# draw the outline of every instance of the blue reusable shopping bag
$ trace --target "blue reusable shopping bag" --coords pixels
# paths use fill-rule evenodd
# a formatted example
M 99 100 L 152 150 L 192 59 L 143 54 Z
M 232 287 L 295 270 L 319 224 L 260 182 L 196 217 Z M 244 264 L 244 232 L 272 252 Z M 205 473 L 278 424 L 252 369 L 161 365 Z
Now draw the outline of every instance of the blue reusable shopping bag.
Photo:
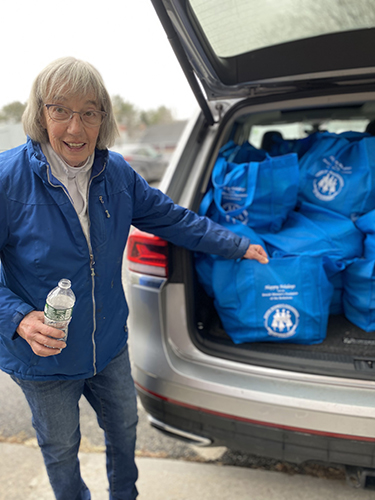
M 311 203 L 324 207 L 353 219 L 353 220 L 375 208 L 375 137 L 359 133 L 350 132 L 342 134 L 322 133 L 309 150 L 300 160 L 300 198 Z
M 353 261 L 337 261 L 325 256 L 323 259 L 323 265 L 328 279 L 333 286 L 333 294 L 330 305 L 329 312 L 332 315 L 338 315 L 344 313 L 343 302 L 344 280 L 344 269 Z
M 344 274 L 344 286 L 343 303 L 345 316 L 354 324 L 368 332 L 375 331 L 375 260 L 358 259 L 346 268 Z
M 200 252 L 196 252 L 194 257 L 195 265 L 199 281 L 202 285 L 206 292 L 210 297 L 214 297 L 214 292 L 212 287 L 214 262 L 221 257 Z M 238 235 L 246 237 L 250 240 L 252 244 L 257 244 L 262 246 L 265 251 L 266 247 L 262 239 L 250 228 L 238 222 L 232 223 L 224 223 L 220 224 Z
M 364 244 L 363 258 L 369 260 L 375 259 L 375 210 L 373 210 L 357 219 L 355 223 L 357 228 L 363 233 L 365 237 Z
M 197 273 L 199 281 L 208 295 L 213 298 L 214 296 L 214 292 L 212 288 L 213 272 L 213 265 L 215 260 L 215 256 L 198 252 L 194 256 L 194 263 Z
M 340 214 L 315 205 L 303 202 L 298 210 L 290 213 L 286 222 L 278 233 L 260 233 L 261 238 L 266 242 L 268 253 L 272 256 L 275 252 L 293 255 L 303 255 L 301 254 L 328 256 L 333 260 L 346 260 L 362 256 L 364 234 L 359 231 L 351 220 Z
M 330 314 L 341 314 L 343 310 L 343 271 L 353 258 L 361 257 L 363 252 L 363 234 L 350 219 L 340 214 L 315 205 L 304 202 L 300 207 L 300 211 L 291 213 L 283 227 L 277 234 L 269 233 L 260 235 L 266 243 L 266 249 L 271 257 L 285 254 L 300 255 L 314 255 L 324 257 L 324 264 L 329 279 L 334 287 L 334 291 L 330 306 Z
M 346 260 L 361 257 L 363 253 L 363 234 L 350 219 L 336 212 L 334 212 L 324 207 L 320 207 L 303 201 L 299 207 L 299 213 L 303 215 L 311 221 L 318 227 L 325 232 L 332 242 L 334 248 L 338 249 L 342 256 Z
M 256 161 L 260 162 L 266 159 L 267 155 L 265 151 L 261 149 L 257 149 L 248 142 L 244 142 L 244 143 L 240 145 L 236 144 L 232 139 L 220 148 L 219 155 L 228 161 L 234 163 L 247 163 L 252 161 Z
M 268 156 L 262 161 L 253 161 L 238 164 L 226 160 L 223 156 L 219 156 L 215 164 L 211 178 L 212 184 L 202 201 L 199 213 L 206 215 L 217 222 L 233 222 L 237 220 L 255 230 L 266 230 L 275 231 L 279 230 L 290 211 L 294 209 L 297 201 L 299 178 L 299 171 L 297 155 L 293 154 L 272 158 Z
M 220 148 L 219 152 L 218 157 L 222 157 L 226 159 L 226 160 L 230 160 L 237 150 L 239 146 L 240 145 L 236 144 L 233 140 L 230 140 Z
M 214 303 L 226 332 L 236 344 L 247 342 L 285 342 L 303 344 L 313 344 L 322 342 L 325 337 L 330 305 L 333 289 L 326 275 L 322 257 L 304 255 L 295 257 L 273 258 L 266 266 L 252 260 L 215 260 L 213 267 L 213 281 Z
M 269 150 L 269 154 L 272 156 L 278 156 L 294 152 L 298 154 L 298 158 L 300 158 L 307 153 L 314 143 L 318 138 L 321 133 L 317 132 L 312 134 L 311 134 L 304 138 L 300 139 L 291 139 L 293 140 L 284 139 L 281 137 L 275 136 L 271 147 Z

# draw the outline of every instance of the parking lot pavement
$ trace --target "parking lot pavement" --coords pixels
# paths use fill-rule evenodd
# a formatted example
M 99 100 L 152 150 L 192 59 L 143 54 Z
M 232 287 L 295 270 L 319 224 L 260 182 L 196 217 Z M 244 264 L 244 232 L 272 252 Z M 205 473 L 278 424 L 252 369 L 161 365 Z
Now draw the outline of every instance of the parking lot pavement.
M 375 491 L 351 489 L 344 481 L 298 475 L 290 476 L 282 473 L 213 464 L 155 458 L 137 457 L 139 472 L 138 490 L 140 500 L 226 500 L 230 498 L 238 500 L 260 499 L 269 500 L 324 500 L 330 498 L 340 498 L 340 500 L 374 500 Z M 0 443 L 0 500 L 54 500 L 40 453 L 38 448 L 18 444 Z M 82 474 L 92 493 L 92 500 L 108 500 L 107 482 L 105 470 L 105 453 L 80 453 Z

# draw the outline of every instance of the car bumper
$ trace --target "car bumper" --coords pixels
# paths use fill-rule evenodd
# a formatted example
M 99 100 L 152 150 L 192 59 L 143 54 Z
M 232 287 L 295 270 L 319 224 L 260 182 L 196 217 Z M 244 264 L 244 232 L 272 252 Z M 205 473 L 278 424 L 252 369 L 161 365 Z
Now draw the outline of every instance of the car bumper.
M 225 446 L 232 450 L 239 451 L 294 463 L 301 463 L 309 460 L 371 468 L 375 468 L 375 440 L 360 440 L 336 434 L 303 432 L 299 429 L 286 426 L 280 427 L 240 418 L 227 414 L 218 414 L 214 412 L 209 412 L 205 409 L 184 405 L 167 399 L 160 395 L 152 394 L 137 383 L 137 390 L 142 404 L 147 412 L 155 419 L 154 426 L 170 435 L 196 445 Z
M 159 287 L 144 286 L 142 276 L 130 276 L 131 316 L 137 320 L 131 323 L 131 347 L 134 377 L 141 400 L 147 411 L 156 419 L 170 426 L 211 440 L 216 444 L 253 453 L 297 462 L 310 459 L 372 467 L 375 442 L 375 411 L 373 403 L 374 382 L 326 377 L 248 365 L 214 357 L 201 352 L 190 339 L 186 314 L 185 286 L 181 284 L 168 284 L 161 279 Z

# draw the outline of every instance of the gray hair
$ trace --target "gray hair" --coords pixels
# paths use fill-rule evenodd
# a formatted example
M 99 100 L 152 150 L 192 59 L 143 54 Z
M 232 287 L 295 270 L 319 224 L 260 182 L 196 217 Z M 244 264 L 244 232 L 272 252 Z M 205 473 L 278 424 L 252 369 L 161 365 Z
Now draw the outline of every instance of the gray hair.
M 27 106 L 22 117 L 24 131 L 31 139 L 40 143 L 48 142 L 48 134 L 42 124 L 43 112 L 43 106 L 57 96 L 75 96 L 84 97 L 90 93 L 94 94 L 101 111 L 108 113 L 101 126 L 96 146 L 99 149 L 105 149 L 113 145 L 119 133 L 115 119 L 111 100 L 100 73 L 89 63 L 70 57 L 65 57 L 52 62 L 37 76 L 32 86 Z

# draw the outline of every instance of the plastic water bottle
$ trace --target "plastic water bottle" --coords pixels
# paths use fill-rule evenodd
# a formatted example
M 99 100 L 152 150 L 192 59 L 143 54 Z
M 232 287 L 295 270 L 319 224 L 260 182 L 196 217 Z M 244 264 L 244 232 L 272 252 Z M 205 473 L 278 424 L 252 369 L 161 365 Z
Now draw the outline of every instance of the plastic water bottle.
M 64 332 L 64 336 L 60 340 L 66 341 L 68 333 L 68 326 L 71 320 L 73 308 L 75 303 L 76 298 L 71 288 L 71 281 L 68 279 L 62 279 L 58 282 L 58 286 L 48 293 L 44 310 L 44 323 L 53 327 L 61 330 Z

